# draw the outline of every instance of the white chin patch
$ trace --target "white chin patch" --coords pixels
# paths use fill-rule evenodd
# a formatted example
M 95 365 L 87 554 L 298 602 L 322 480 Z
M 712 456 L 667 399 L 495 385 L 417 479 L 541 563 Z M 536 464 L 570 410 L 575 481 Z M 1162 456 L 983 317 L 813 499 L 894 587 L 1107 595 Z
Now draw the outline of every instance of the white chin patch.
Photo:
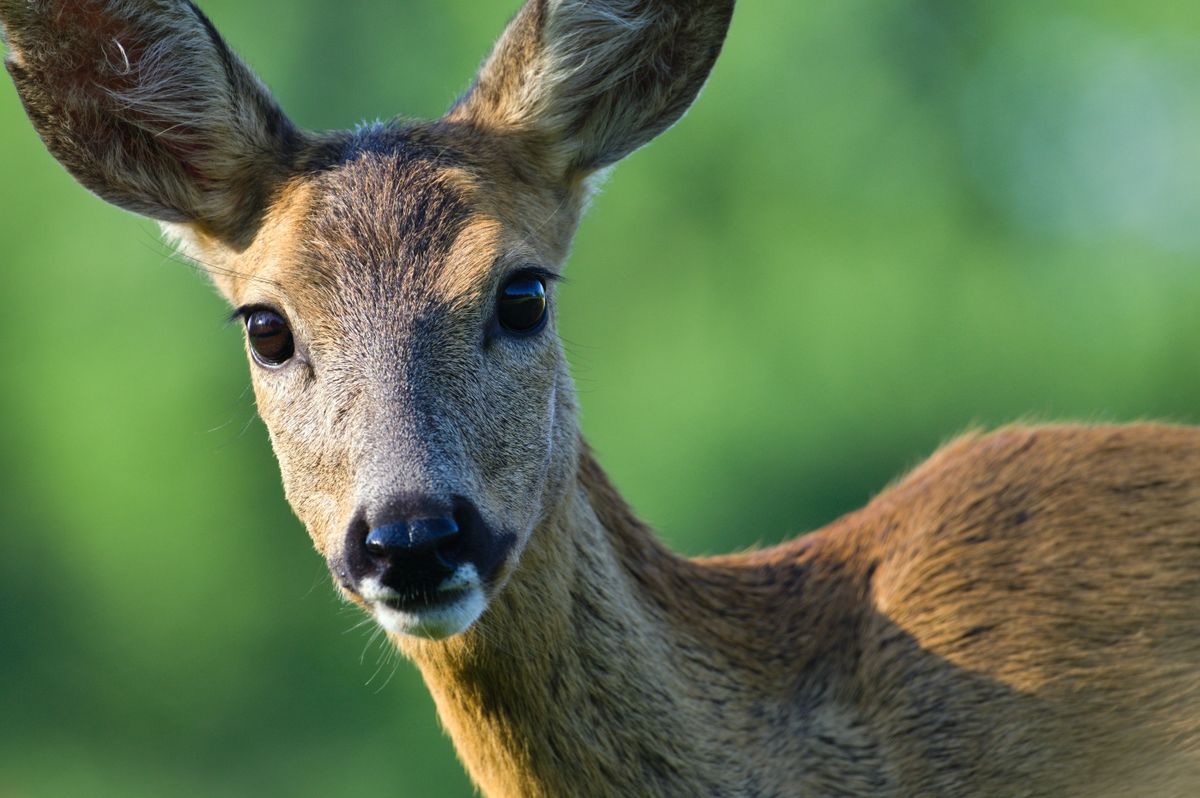
M 487 603 L 476 569 L 470 564 L 461 566 L 438 587 L 438 594 L 446 594 L 446 601 L 429 607 L 412 610 L 400 609 L 385 603 L 399 597 L 396 592 L 382 584 L 374 577 L 364 580 L 360 587 L 360 595 L 370 603 L 377 622 L 388 632 L 430 639 L 442 639 L 464 632 L 482 615 Z

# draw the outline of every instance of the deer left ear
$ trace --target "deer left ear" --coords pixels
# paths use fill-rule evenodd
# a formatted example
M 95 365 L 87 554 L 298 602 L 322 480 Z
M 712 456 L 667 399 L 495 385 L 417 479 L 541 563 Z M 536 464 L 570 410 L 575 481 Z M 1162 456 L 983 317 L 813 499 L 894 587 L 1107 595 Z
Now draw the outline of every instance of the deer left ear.
M 302 138 L 254 75 L 234 55 L 202 12 L 188 0 L 0 0 L 0 28 L 9 51 L 5 61 L 29 116 L 49 150 L 83 185 L 117 206 L 163 221 L 188 224 L 234 248 L 243 248 L 253 236 L 271 194 L 288 173 Z
M 447 115 L 448 120 L 465 122 L 496 132 L 527 137 L 548 159 L 548 168 L 568 179 L 615 163 L 674 124 L 694 101 L 720 52 L 733 12 L 734 0 L 527 0 L 482 68 L 472 88 Z

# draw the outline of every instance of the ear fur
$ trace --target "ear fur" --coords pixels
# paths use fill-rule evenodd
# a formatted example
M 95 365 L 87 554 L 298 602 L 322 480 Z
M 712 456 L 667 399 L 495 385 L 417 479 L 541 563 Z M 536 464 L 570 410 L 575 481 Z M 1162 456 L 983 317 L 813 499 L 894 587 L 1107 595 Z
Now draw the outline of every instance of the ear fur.
M 485 63 L 472 87 L 447 116 L 495 131 L 533 136 L 544 148 L 554 168 L 568 175 L 591 172 L 615 163 L 675 123 L 695 99 L 720 52 L 733 12 L 734 0 L 527 0 Z
M 234 55 L 202 12 L 189 0 L 0 0 L 0 24 L 8 50 L 6 64 L 29 116 L 49 150 L 83 185 L 117 206 L 163 221 L 189 224 L 239 249 L 251 238 L 271 192 L 287 172 L 302 138 L 254 75 Z

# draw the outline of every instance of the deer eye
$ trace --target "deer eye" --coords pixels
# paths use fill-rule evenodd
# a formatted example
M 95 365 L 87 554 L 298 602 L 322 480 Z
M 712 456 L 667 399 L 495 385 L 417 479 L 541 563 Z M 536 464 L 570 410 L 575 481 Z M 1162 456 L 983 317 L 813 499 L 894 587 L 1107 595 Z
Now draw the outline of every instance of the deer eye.
M 279 314 L 271 310 L 259 309 L 246 314 L 245 321 L 248 339 L 256 361 L 265 366 L 272 367 L 280 366 L 291 358 L 295 352 L 293 336 L 287 321 Z
M 547 306 L 544 280 L 537 276 L 528 274 L 520 274 L 510 279 L 501 289 L 497 302 L 497 320 L 504 330 L 511 333 L 527 335 L 539 331 L 545 322 Z

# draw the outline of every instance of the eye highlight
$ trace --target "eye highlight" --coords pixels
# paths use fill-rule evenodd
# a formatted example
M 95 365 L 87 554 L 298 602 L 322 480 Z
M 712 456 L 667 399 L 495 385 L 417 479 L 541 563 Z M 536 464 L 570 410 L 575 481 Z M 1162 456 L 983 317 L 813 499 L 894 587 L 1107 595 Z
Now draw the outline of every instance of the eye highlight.
M 278 312 L 265 308 L 250 308 L 243 313 L 248 340 L 254 359 L 261 365 L 268 367 L 278 367 L 290 360 L 295 352 L 294 340 L 292 332 L 287 322 Z
M 496 315 L 500 327 L 507 332 L 519 335 L 530 335 L 540 330 L 544 325 L 547 315 L 547 303 L 545 287 L 545 278 L 535 273 L 524 272 L 511 277 L 502 287 L 497 298 Z

